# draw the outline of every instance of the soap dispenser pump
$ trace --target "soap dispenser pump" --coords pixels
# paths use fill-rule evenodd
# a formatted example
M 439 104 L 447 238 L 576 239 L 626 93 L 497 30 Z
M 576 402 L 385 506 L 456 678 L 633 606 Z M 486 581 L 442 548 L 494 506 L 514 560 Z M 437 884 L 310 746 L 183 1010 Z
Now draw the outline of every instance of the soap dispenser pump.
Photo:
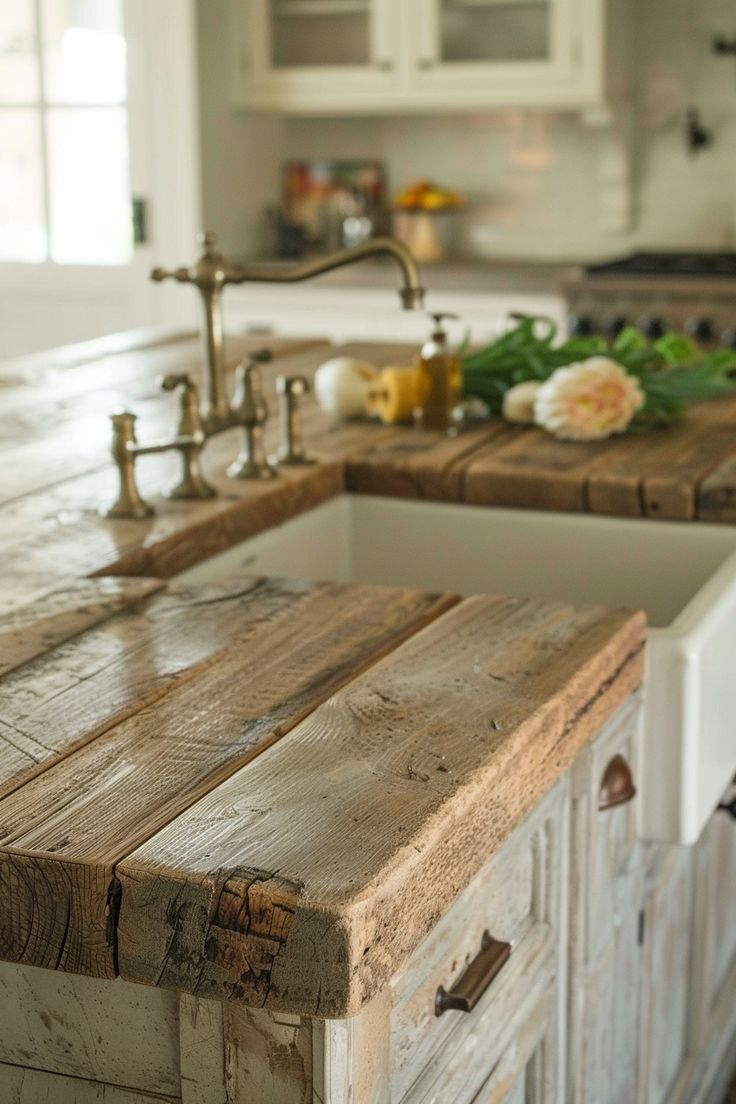
M 449 351 L 448 338 L 442 322 L 446 319 L 458 319 L 457 315 L 446 312 L 430 313 L 434 323 L 434 329 L 422 348 L 416 363 L 419 398 L 419 402 L 414 412 L 415 422 L 424 428 L 451 430 L 454 425 L 452 413 L 461 398 L 462 386 L 460 356 Z

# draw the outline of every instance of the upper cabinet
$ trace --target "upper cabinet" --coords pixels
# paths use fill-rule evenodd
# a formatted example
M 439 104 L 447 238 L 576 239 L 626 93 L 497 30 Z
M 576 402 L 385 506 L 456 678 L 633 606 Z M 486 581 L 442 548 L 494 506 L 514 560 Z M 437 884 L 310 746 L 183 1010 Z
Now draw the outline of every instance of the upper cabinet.
M 588 109 L 604 107 L 612 98 L 612 70 L 625 68 L 626 48 L 618 44 L 618 28 L 625 19 L 626 0 L 233 0 L 233 96 L 238 106 L 282 111 L 289 114 L 343 114 L 486 109 L 506 106 Z

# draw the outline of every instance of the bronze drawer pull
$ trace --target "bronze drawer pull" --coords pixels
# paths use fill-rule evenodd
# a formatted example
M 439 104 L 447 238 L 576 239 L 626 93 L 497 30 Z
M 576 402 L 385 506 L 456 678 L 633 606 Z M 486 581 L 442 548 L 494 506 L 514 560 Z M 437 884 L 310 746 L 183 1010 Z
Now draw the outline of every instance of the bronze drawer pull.
M 617 753 L 610 761 L 605 769 L 602 779 L 599 795 L 598 806 L 599 812 L 630 802 L 637 792 L 634 783 L 631 769 L 623 756 Z
M 438 988 L 435 1000 L 435 1013 L 438 1017 L 448 1010 L 456 1010 L 468 1013 L 472 1012 L 480 999 L 510 956 L 512 948 L 510 943 L 495 940 L 486 929 L 482 937 L 480 950 L 450 991 L 446 991 L 442 985 Z

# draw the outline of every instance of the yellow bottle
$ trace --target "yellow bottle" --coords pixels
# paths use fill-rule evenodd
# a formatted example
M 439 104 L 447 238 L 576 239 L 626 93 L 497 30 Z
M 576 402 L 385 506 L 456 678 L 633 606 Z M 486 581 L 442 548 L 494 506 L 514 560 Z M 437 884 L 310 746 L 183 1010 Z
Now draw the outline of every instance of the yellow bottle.
M 442 326 L 443 319 L 459 317 L 448 313 L 434 313 L 429 316 L 435 321 L 435 327 L 429 339 L 423 346 L 416 362 L 419 391 L 419 399 L 414 411 L 415 422 L 424 428 L 447 430 L 453 428 L 452 411 L 461 399 L 462 383 L 460 357 L 449 352 L 447 335 Z

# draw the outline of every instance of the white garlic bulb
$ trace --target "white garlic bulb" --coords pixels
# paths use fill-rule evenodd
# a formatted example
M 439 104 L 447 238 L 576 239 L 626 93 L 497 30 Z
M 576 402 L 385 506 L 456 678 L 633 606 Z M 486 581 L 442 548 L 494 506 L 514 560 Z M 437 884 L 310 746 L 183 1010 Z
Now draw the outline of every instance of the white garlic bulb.
M 324 412 L 343 418 L 353 418 L 367 414 L 369 393 L 378 375 L 378 369 L 369 362 L 348 356 L 340 356 L 328 360 L 317 369 L 314 382 L 315 393 L 320 406 Z
M 509 388 L 504 394 L 502 408 L 503 417 L 508 421 L 520 424 L 535 424 L 535 401 L 542 384 L 538 381 L 525 381 Z

